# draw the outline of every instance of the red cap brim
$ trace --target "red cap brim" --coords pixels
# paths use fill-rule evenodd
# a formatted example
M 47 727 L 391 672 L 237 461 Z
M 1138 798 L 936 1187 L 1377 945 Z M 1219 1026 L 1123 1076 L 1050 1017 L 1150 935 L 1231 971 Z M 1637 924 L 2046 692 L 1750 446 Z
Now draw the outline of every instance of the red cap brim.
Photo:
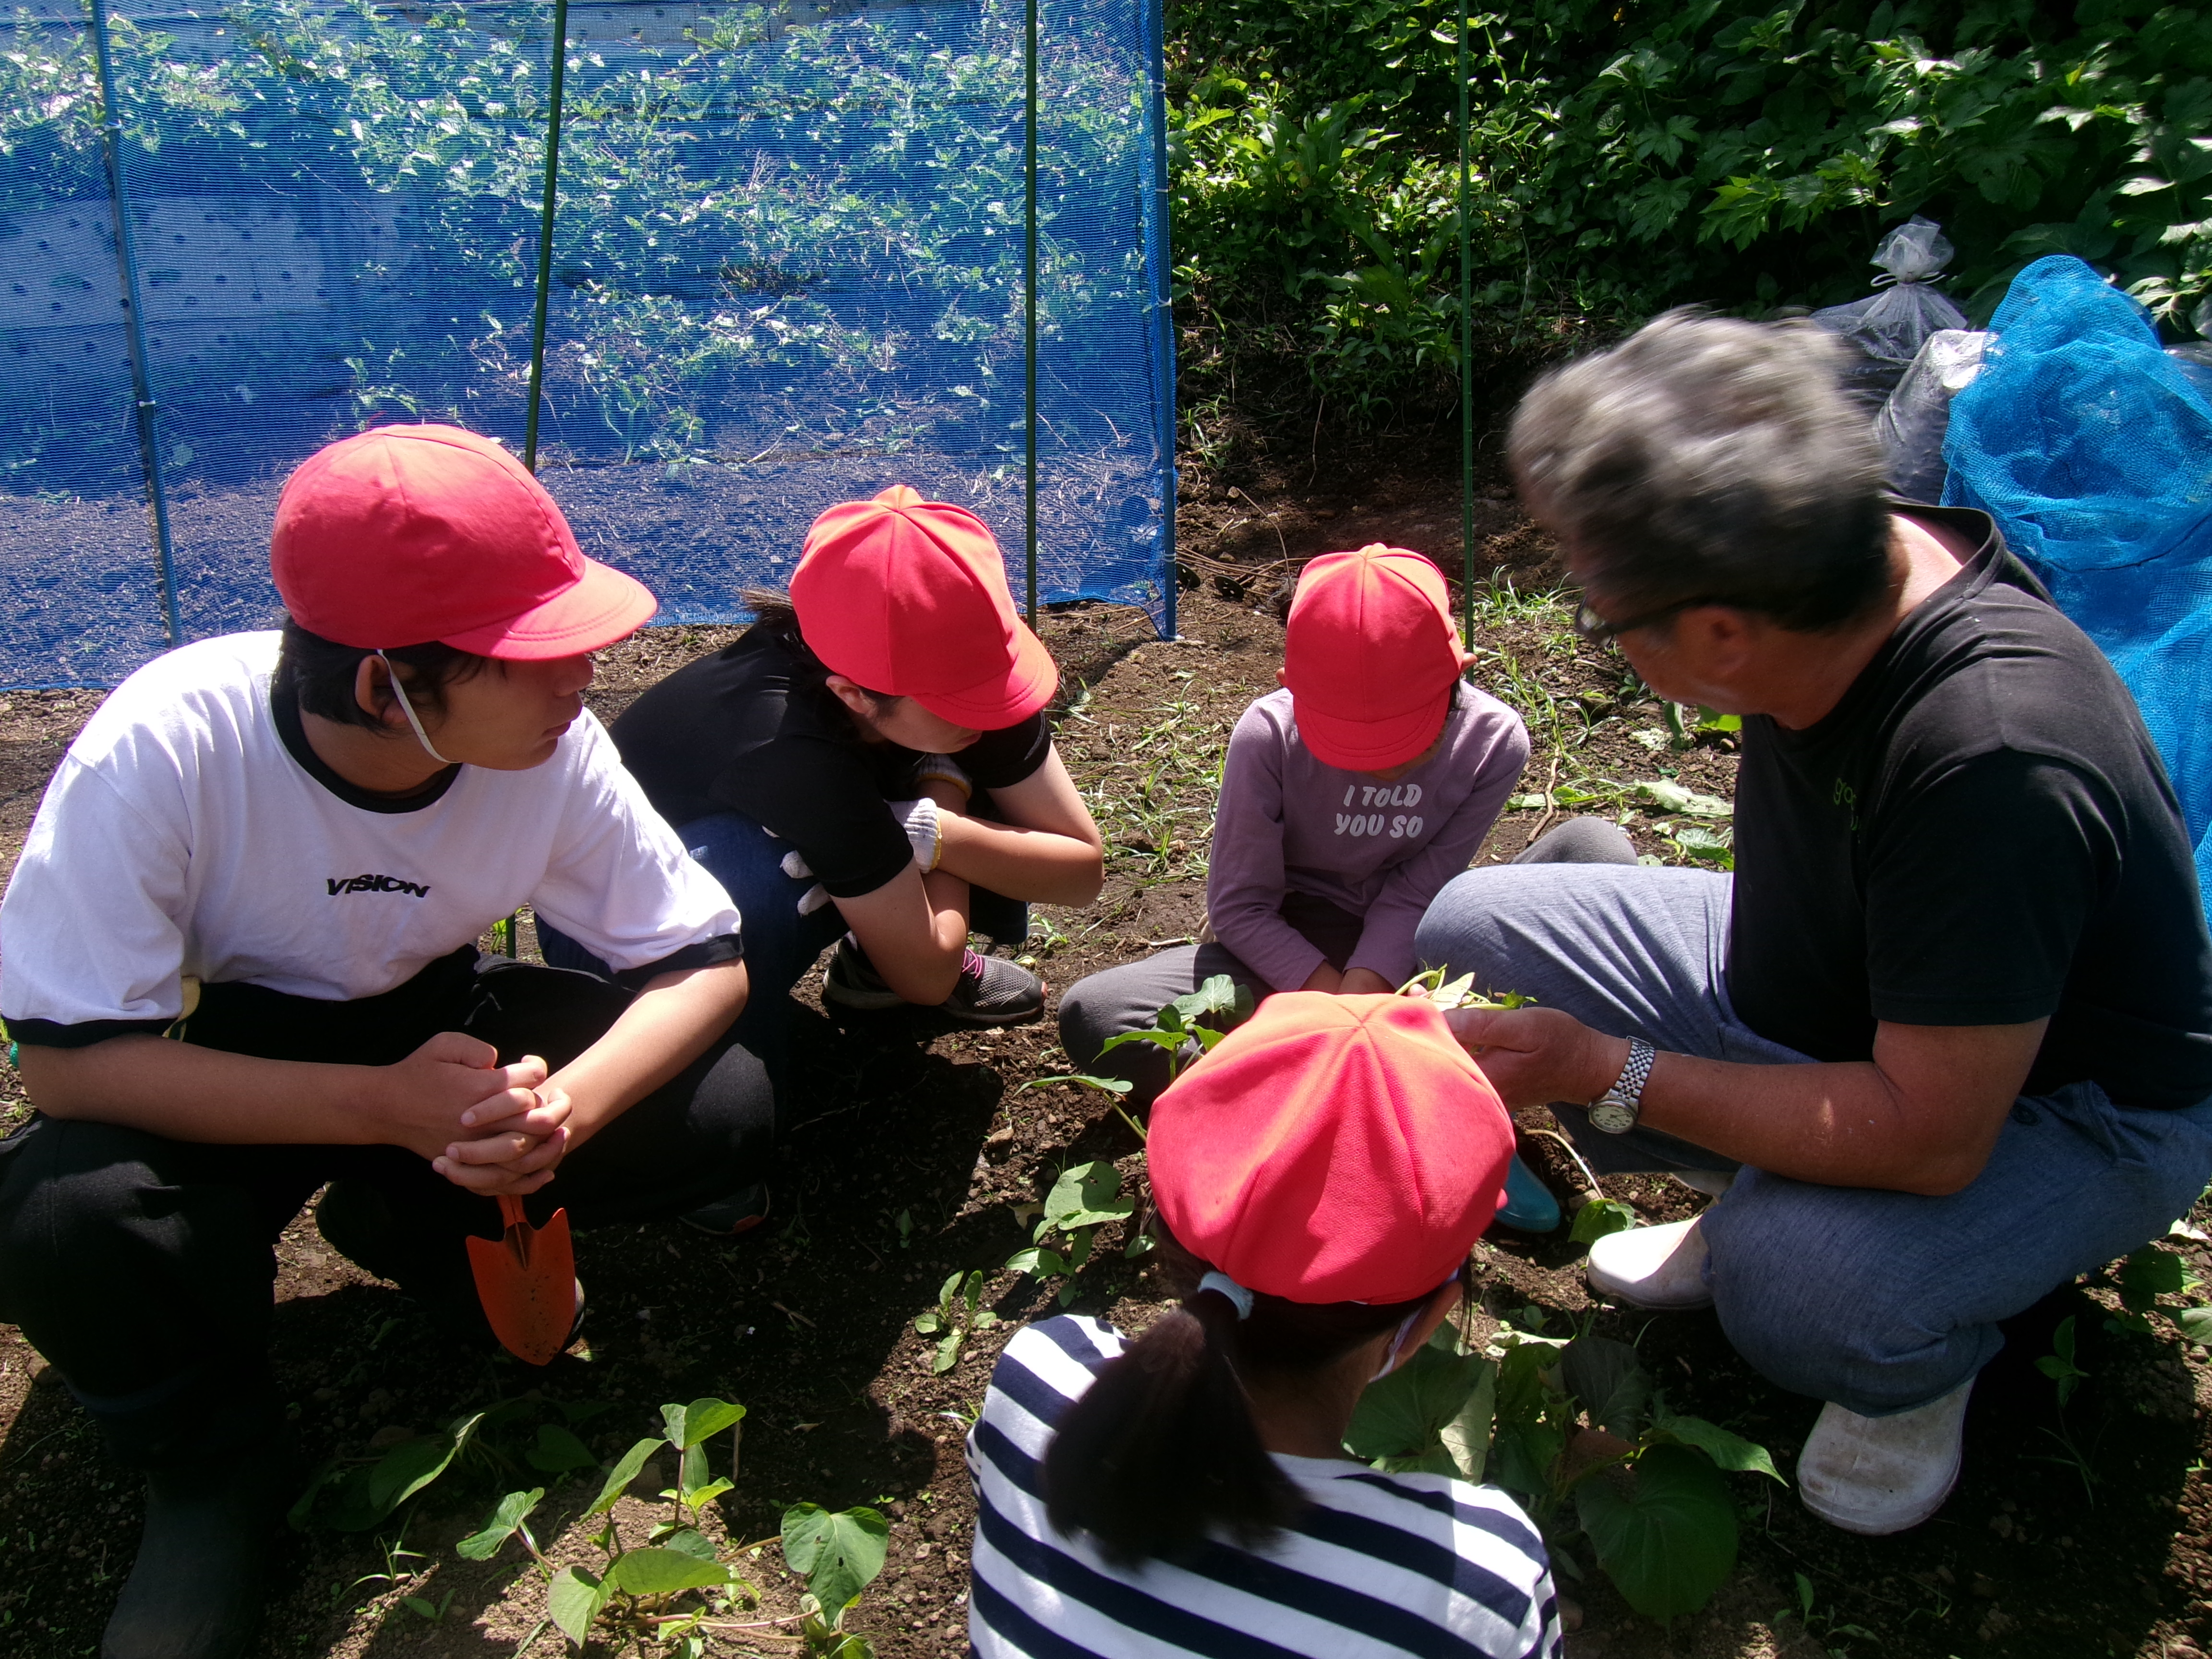
M 1049 703 L 1058 687 L 1058 668 L 1042 642 L 1023 623 L 1016 622 L 1012 638 L 1013 652 L 1011 663 L 986 679 L 954 692 L 912 693 L 915 701 L 929 712 L 957 724 L 981 731 L 999 731 L 1019 723 Z
M 444 639 L 441 642 L 476 654 L 510 660 L 546 660 L 584 654 L 622 640 L 648 622 L 659 608 L 655 596 L 641 582 L 617 570 L 586 557 L 582 578 L 550 600 L 515 617 Z
M 1422 756 L 1437 740 L 1449 716 L 1451 693 L 1443 693 L 1441 703 L 1375 720 L 1352 720 L 1322 713 L 1292 693 L 1292 712 L 1299 736 L 1310 752 L 1325 764 L 1341 769 L 1363 772 L 1383 770 L 1408 763 Z

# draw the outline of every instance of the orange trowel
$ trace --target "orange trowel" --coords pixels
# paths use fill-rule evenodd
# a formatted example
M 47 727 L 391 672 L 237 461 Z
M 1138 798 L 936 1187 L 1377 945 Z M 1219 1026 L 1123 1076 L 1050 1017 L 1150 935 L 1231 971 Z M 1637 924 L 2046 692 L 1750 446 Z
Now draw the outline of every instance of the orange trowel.
M 573 1245 L 565 1209 L 556 1210 L 542 1229 L 530 1225 L 521 1198 L 503 1194 L 497 1199 L 505 1228 L 501 1239 L 469 1237 L 465 1240 L 480 1300 L 492 1329 L 502 1346 L 520 1359 L 533 1365 L 546 1365 L 568 1346 L 577 1310 Z

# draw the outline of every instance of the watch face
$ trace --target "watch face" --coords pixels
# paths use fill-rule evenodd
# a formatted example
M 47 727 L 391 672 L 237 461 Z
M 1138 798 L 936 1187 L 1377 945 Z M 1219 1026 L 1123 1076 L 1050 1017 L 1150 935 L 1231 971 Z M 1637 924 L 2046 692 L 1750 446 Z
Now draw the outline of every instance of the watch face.
M 1613 1100 L 1602 1100 L 1589 1108 L 1589 1120 L 1593 1127 L 1605 1133 L 1617 1134 L 1625 1133 L 1634 1127 L 1637 1115 L 1625 1105 Z

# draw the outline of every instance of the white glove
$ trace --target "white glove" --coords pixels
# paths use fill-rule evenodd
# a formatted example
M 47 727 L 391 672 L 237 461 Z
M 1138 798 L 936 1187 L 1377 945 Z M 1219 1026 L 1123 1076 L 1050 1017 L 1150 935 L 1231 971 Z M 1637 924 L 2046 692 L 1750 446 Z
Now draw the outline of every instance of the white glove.
M 889 802 L 889 810 L 900 824 L 912 847 L 916 865 L 925 874 L 935 869 L 941 856 L 942 842 L 939 809 L 934 800 L 926 797 L 916 800 Z
M 831 902 L 824 887 L 818 882 L 801 894 L 797 904 L 797 913 L 803 916 L 811 915 Z M 781 867 L 787 876 L 795 880 L 805 880 L 812 878 L 813 872 L 799 852 L 795 849 L 786 854 L 781 861 Z

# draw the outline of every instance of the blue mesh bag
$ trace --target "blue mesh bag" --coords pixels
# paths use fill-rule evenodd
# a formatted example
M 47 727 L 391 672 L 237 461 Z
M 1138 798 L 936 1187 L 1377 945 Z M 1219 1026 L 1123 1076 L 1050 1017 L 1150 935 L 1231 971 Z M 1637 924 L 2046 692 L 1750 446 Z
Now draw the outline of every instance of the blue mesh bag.
M 1950 471 L 1943 501 L 1989 510 L 2013 549 L 2046 582 L 2060 608 L 2100 645 L 2134 694 L 2171 775 L 2196 852 L 2200 888 L 2212 892 L 2212 402 L 2160 346 L 2147 312 L 2076 258 L 2056 255 L 2035 262 L 2015 279 L 1994 318 L 1983 373 L 1954 398 L 1945 452 Z

